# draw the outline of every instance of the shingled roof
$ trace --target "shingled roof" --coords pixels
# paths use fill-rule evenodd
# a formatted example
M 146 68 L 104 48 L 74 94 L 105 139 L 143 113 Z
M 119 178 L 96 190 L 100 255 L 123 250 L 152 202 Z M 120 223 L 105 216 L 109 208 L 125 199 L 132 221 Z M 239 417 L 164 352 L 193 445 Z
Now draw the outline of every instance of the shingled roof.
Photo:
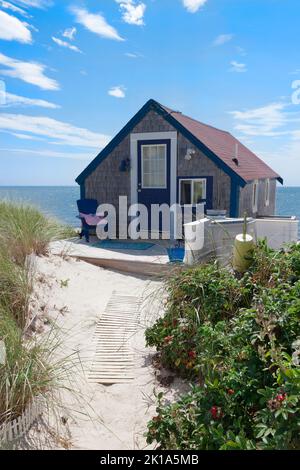
M 160 104 L 163 109 L 200 141 L 216 155 L 233 171 L 241 177 L 244 181 L 248 182 L 257 179 L 277 179 L 282 182 L 282 178 L 257 156 L 230 133 L 200 122 L 177 111 L 172 110 Z M 237 159 L 235 158 L 237 154 Z
M 246 147 L 232 135 L 230 133 L 200 122 L 179 112 L 162 105 L 151 98 L 85 169 L 76 179 L 77 184 L 82 184 L 86 178 L 97 167 L 132 130 L 150 110 L 154 110 L 161 115 L 176 129 L 187 137 L 197 147 L 210 158 L 227 173 L 236 178 L 239 185 L 243 186 L 249 182 L 258 179 L 276 179 L 283 184 L 283 179 L 256 155 Z

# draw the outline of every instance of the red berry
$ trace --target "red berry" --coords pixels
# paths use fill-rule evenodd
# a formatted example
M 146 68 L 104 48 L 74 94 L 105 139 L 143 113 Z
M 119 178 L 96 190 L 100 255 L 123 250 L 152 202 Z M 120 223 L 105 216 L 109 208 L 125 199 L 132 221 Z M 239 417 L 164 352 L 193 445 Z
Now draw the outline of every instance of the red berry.
M 285 393 L 283 394 L 279 394 L 276 396 L 276 400 L 280 402 L 282 402 L 286 399 L 286 395 Z
M 189 350 L 188 355 L 191 359 L 195 359 L 197 355 L 195 351 L 190 351 Z
M 230 395 L 234 395 L 234 393 L 235 393 L 233 389 L 228 389 L 227 393 Z
M 223 414 L 222 410 L 221 408 L 217 406 L 213 406 L 210 410 L 211 415 L 214 420 L 217 420 L 222 418 Z

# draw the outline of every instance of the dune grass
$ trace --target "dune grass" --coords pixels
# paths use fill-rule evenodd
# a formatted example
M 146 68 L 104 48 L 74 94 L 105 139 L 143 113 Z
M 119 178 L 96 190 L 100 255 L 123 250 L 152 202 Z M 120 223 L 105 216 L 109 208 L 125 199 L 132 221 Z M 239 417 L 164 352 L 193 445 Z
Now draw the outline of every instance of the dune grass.
M 36 336 L 24 341 L 22 331 L 18 326 L 10 314 L 2 310 L 0 313 L 0 336 L 5 343 L 6 347 L 6 360 L 4 365 L 0 365 L 0 424 L 11 420 L 19 416 L 30 402 L 37 396 L 42 396 L 48 400 L 51 399 L 52 392 L 60 387 L 70 368 L 70 364 L 67 359 L 53 359 L 60 348 L 60 343 L 55 334 L 46 335 L 41 342 Z
M 46 217 L 33 207 L 22 204 L 18 205 L 8 202 L 0 202 L 0 340 L 4 342 L 6 353 L 5 363 L 0 365 L 0 424 L 13 419 L 21 413 L 32 399 L 38 395 L 45 395 L 58 387 L 61 379 L 66 376 L 66 372 L 65 361 L 61 360 L 57 362 L 53 359 L 60 345 L 53 335 L 43 336 L 42 340 L 37 337 L 24 338 L 24 330 L 28 322 L 30 297 L 32 290 L 33 271 L 34 267 L 30 255 L 47 255 L 49 242 L 73 235 L 73 231 Z
M 48 218 L 42 214 L 39 210 L 32 206 L 25 204 L 15 204 L 11 202 L 4 201 L 0 203 L 0 246 L 5 248 L 15 262 L 20 265 L 24 265 L 27 256 L 34 252 L 37 255 L 43 255 L 47 254 L 49 243 L 52 241 L 69 237 L 74 235 L 74 229 L 63 225 L 54 219 Z

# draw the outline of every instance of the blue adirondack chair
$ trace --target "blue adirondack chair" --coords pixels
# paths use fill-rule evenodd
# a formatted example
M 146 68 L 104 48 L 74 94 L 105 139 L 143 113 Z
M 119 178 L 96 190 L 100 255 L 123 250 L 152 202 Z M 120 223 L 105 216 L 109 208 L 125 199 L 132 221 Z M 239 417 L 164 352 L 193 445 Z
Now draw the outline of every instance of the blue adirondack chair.
M 95 215 L 97 210 L 98 204 L 97 200 L 91 199 L 81 199 L 77 201 L 77 205 L 79 213 L 83 214 L 92 215 L 90 214 Z M 97 227 L 95 226 L 91 226 L 87 224 L 84 218 L 79 215 L 78 217 L 81 221 L 82 227 L 81 231 L 79 235 L 81 240 L 83 236 L 84 236 L 87 242 L 89 242 L 90 232 L 91 229 L 95 229 Z

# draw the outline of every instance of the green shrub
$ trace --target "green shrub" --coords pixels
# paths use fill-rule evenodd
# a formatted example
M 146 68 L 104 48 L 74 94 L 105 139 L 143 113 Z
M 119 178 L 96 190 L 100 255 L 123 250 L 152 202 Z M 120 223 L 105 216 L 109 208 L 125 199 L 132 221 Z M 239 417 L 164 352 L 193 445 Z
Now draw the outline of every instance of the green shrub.
M 287 252 L 275 252 L 262 243 L 256 249 L 254 266 L 239 282 L 229 272 L 218 277 L 215 272 L 215 266 L 202 267 L 182 273 L 184 287 L 174 280 L 168 283 L 169 294 L 166 315 L 146 332 L 147 343 L 158 349 L 164 365 L 191 379 L 193 384 L 191 392 L 173 404 L 165 405 L 160 395 L 156 416 L 149 422 L 147 437 L 149 443 L 155 441 L 164 449 L 299 449 L 300 403 L 300 372 L 299 368 L 300 346 L 300 311 L 299 246 L 291 246 Z M 191 315 L 190 303 L 197 306 L 200 316 Z M 228 308 L 226 301 L 231 298 L 233 302 Z M 201 279 L 200 296 L 197 284 Z M 191 303 L 186 293 L 190 291 Z

